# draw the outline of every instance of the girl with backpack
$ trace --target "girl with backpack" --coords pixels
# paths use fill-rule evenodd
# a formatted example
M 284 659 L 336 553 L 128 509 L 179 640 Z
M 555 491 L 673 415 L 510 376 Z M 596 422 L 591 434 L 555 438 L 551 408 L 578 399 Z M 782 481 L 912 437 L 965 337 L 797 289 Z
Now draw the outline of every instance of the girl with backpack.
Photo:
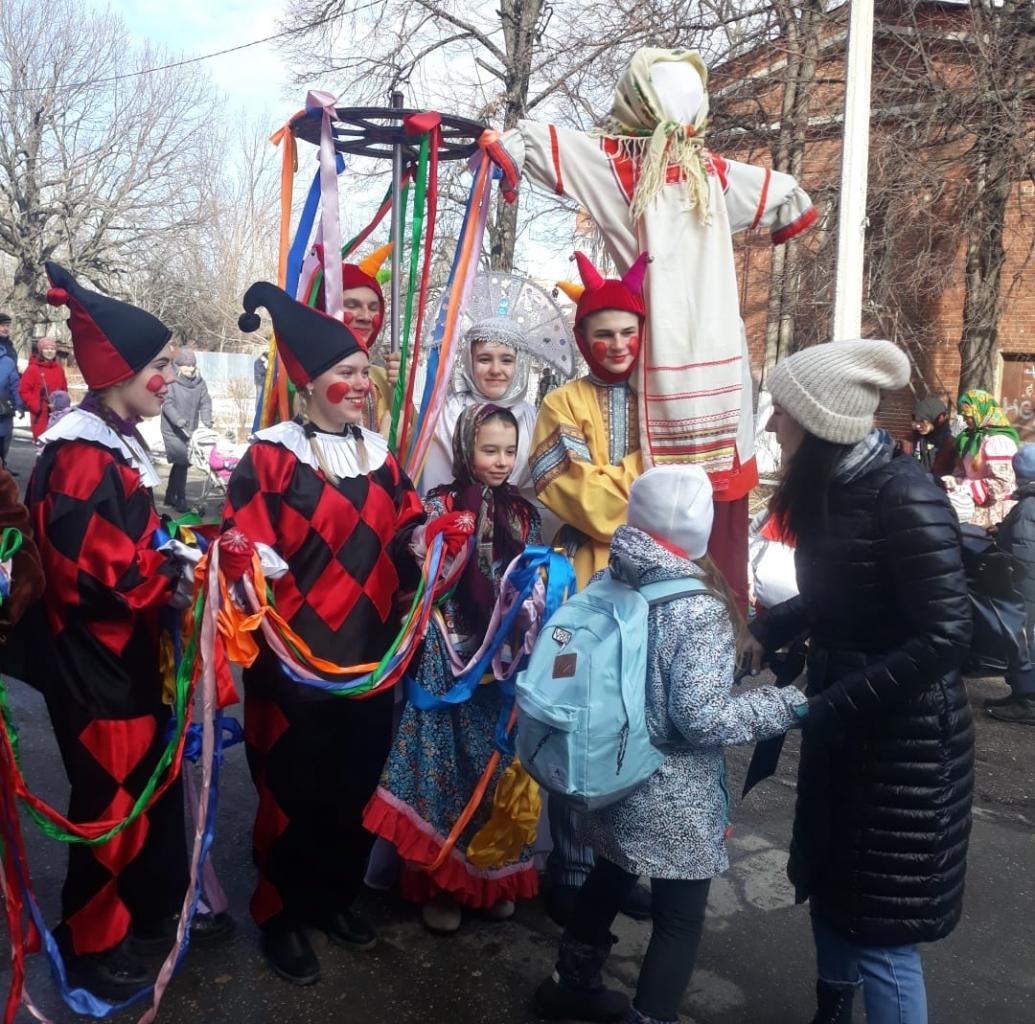
M 595 867 L 577 895 L 572 917 L 560 940 L 556 972 L 537 989 L 536 1006 L 543 1018 L 627 1022 L 634 1024 L 675 1021 L 694 966 L 711 879 L 729 867 L 725 841 L 728 824 L 723 747 L 777 736 L 797 724 L 807 711 L 806 698 L 796 689 L 765 686 L 733 695 L 738 614 L 731 590 L 706 555 L 713 521 L 713 495 L 708 476 L 697 466 L 666 466 L 650 469 L 631 485 L 627 524 L 617 528 L 611 546 L 610 574 L 636 588 L 667 580 L 704 581 L 706 588 L 650 607 L 647 638 L 646 724 L 652 744 L 666 754 L 660 768 L 643 784 L 621 800 L 583 815 L 583 829 L 595 852 Z M 601 971 L 612 947 L 611 926 L 623 900 L 641 874 L 651 878 L 653 930 L 631 1007 L 624 995 L 604 988 Z
M 531 855 L 537 814 L 503 856 L 483 858 L 471 854 L 471 844 L 492 816 L 494 795 L 502 777 L 510 770 L 507 786 L 531 785 L 507 756 L 501 757 L 484 790 L 484 796 L 449 853 L 443 857 L 444 844 L 468 804 L 493 755 L 502 698 L 496 685 L 480 685 L 465 703 L 422 711 L 411 699 L 404 712 L 393 749 L 376 792 L 365 812 L 365 826 L 394 845 L 406 864 L 400 885 L 404 896 L 422 904 L 423 923 L 433 933 L 448 934 L 460 929 L 463 907 L 486 910 L 493 919 L 502 920 L 514 913 L 514 900 L 535 897 L 539 878 Z M 429 521 L 446 514 L 466 512 L 476 518 L 475 544 L 457 589 L 428 630 L 414 679 L 424 691 L 438 698 L 455 685 L 450 648 L 464 663 L 482 644 L 505 570 L 527 545 L 541 543 L 539 514 L 508 481 L 516 466 L 520 431 L 512 411 L 487 403 L 462 409 L 453 434 L 453 482 L 431 489 L 424 501 Z

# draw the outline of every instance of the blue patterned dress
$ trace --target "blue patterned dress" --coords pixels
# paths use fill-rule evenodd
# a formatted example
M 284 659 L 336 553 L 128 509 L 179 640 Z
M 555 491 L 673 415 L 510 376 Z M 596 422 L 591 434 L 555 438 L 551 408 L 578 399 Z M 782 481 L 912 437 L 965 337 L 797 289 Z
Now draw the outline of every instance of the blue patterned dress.
M 515 862 L 492 869 L 477 869 L 464 855 L 471 840 L 488 821 L 497 784 L 512 759 L 503 755 L 488 785 L 480 805 L 442 865 L 430 873 L 424 869 L 436 860 L 448 835 L 466 807 L 496 747 L 494 738 L 501 707 L 499 687 L 493 683 L 480 685 L 468 702 L 442 710 L 422 711 L 408 704 L 377 790 L 366 811 L 365 826 L 394 845 L 410 870 L 403 873 L 402 889 L 405 896 L 421 903 L 443 890 L 459 903 L 473 908 L 488 908 L 503 900 L 533 898 L 539 883 L 531 845 L 523 848 Z M 445 694 L 456 683 L 440 630 L 431 625 L 413 674 L 422 687 L 437 697 Z M 484 637 L 472 632 L 460 602 L 451 596 L 440 608 L 454 647 L 465 660 L 478 649 Z M 513 525 L 526 544 L 541 544 L 539 518 L 533 507 L 522 501 L 524 516 Z M 424 501 L 429 520 L 454 510 L 450 494 L 432 492 Z M 482 546 L 471 555 L 482 560 L 482 571 L 491 574 L 496 595 L 506 566 L 500 563 L 487 564 Z

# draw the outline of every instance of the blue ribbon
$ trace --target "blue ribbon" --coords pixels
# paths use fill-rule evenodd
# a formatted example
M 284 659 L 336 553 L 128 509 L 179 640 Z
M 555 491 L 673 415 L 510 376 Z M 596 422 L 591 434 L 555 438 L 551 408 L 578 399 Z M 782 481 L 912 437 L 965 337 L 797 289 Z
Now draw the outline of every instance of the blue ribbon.
M 543 622 L 550 618 L 574 587 L 575 579 L 570 563 L 561 555 L 546 546 L 528 546 L 510 576 L 510 584 L 518 594 L 513 604 L 501 621 L 489 646 L 479 659 L 463 673 L 447 693 L 437 696 L 432 694 L 410 675 L 405 676 L 408 700 L 421 711 L 441 710 L 467 702 L 476 691 L 489 667 L 513 629 L 524 601 L 530 596 L 542 570 L 547 572 L 546 592 Z M 506 722 L 513 699 L 515 673 L 510 679 L 498 681 L 504 706 L 501 716 L 502 725 L 497 725 L 497 745 L 509 745 L 506 740 Z
M 99 1019 L 105 1019 L 153 996 L 154 987 L 153 983 L 142 988 L 122 1002 L 112 1003 L 82 988 L 70 988 L 68 981 L 63 956 L 53 935 L 50 931 L 36 901 L 30 885 L 12 849 L 6 854 L 13 859 L 25 905 L 40 935 L 43 947 L 49 961 L 55 984 L 62 999 L 74 1013 Z M 202 838 L 196 885 L 188 911 L 188 919 L 183 940 L 178 949 L 175 970 L 180 968 L 189 946 L 190 931 L 201 892 L 202 868 L 213 844 L 218 806 L 219 772 L 221 758 L 217 756 L 213 762 L 208 814 Z M 13 796 L 4 793 L 2 801 L 10 835 Z M 217 711 L 213 725 L 218 735 L 224 731 L 221 714 Z

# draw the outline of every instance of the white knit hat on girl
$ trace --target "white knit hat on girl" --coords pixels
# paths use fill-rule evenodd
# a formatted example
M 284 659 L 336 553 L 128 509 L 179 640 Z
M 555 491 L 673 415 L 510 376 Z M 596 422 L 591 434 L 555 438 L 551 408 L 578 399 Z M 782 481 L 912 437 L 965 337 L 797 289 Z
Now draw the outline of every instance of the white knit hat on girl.
M 690 559 L 698 559 L 706 554 L 714 516 L 712 486 L 706 473 L 700 467 L 671 465 L 652 468 L 635 480 L 630 491 L 627 521 L 629 525 L 678 548 Z
M 801 350 L 780 361 L 769 376 L 767 384 L 773 400 L 809 433 L 833 443 L 854 444 L 864 439 L 873 427 L 882 391 L 907 386 L 910 376 L 910 362 L 905 353 L 890 341 L 857 339 L 824 343 Z

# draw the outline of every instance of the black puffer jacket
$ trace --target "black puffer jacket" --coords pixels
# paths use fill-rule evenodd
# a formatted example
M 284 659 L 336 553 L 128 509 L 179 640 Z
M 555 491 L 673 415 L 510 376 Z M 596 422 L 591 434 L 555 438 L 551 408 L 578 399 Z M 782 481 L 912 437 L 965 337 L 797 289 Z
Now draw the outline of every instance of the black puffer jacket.
M 1035 482 L 1023 482 L 1016 492 L 1017 503 L 1001 524 L 996 539 L 998 546 L 1003 550 L 1008 552 L 1021 562 L 1025 570 L 1025 574 L 1020 581 L 1019 588 L 1026 604 L 1035 606 Z
M 961 558 L 958 523 L 944 494 L 915 460 L 900 456 L 849 483 L 831 487 L 829 526 L 821 535 L 802 538 L 795 552 L 800 596 L 774 608 L 752 627 L 766 649 L 774 649 L 806 629 L 812 638 L 807 691 L 814 699 L 802 741 L 797 804 L 788 872 L 800 902 L 810 898 L 813 912 L 850 940 L 865 945 L 898 945 L 937 940 L 951 932 L 961 914 L 973 788 L 973 723 L 958 668 L 971 642 L 971 618 Z

